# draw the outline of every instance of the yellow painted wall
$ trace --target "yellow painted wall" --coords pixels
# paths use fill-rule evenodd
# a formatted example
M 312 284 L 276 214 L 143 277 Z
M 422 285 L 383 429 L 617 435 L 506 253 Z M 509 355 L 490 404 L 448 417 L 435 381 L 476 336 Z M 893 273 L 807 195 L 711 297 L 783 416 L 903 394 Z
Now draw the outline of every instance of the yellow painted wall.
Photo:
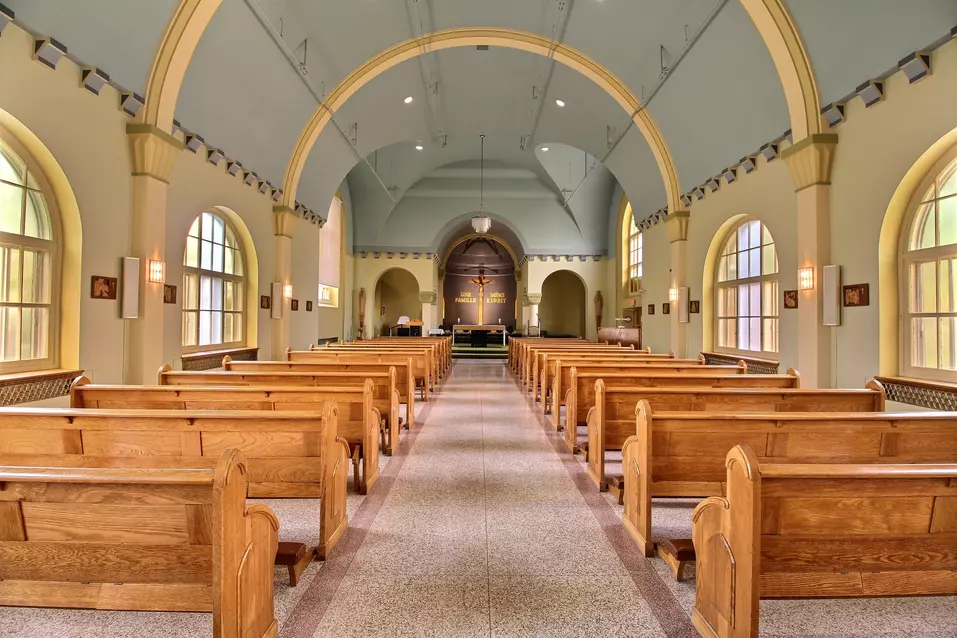
M 576 273 L 566 270 L 559 270 L 547 276 L 542 285 L 542 301 L 539 307 L 542 330 L 550 335 L 584 337 L 588 307 L 586 296 L 585 285 Z
M 595 339 L 597 335 L 593 300 L 597 291 L 601 290 L 606 303 L 606 315 L 613 312 L 613 303 L 608 300 L 614 299 L 613 292 L 607 288 L 608 280 L 608 261 L 604 257 L 597 261 L 589 257 L 583 261 L 576 257 L 569 261 L 563 257 L 556 261 L 549 256 L 546 261 L 530 257 L 522 281 L 519 285 L 519 291 L 525 285 L 529 294 L 542 293 L 542 304 L 546 304 L 546 292 L 542 285 L 551 274 L 562 270 L 575 273 L 585 286 L 585 338 Z M 564 295 L 563 291 L 559 290 L 549 296 L 553 298 L 555 294 Z M 543 329 L 548 329 L 543 317 Z M 543 311 L 540 304 L 539 312 Z
M 383 307 L 386 314 L 377 314 L 377 334 L 387 334 L 390 326 L 397 325 L 400 317 L 406 316 L 412 321 L 422 320 L 422 305 L 419 299 L 419 286 L 414 275 L 408 271 L 400 268 L 396 268 L 387 271 L 380 277 L 376 287 L 376 302 L 380 312 Z

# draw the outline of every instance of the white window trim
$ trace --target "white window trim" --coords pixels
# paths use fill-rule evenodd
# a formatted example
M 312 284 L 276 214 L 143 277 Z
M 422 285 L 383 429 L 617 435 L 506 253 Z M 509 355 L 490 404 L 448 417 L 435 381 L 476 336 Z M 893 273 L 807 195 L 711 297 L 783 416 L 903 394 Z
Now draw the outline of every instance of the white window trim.
M 0 126 L 0 138 L 26 165 L 28 171 L 36 180 L 45 203 L 50 220 L 52 240 L 46 240 L 8 233 L 0 233 L 0 243 L 9 245 L 43 249 L 49 253 L 50 291 L 50 304 L 26 303 L 0 303 L 0 306 L 21 307 L 49 307 L 48 341 L 47 346 L 48 356 L 42 359 L 34 359 L 0 362 L 0 375 L 53 370 L 59 368 L 60 346 L 60 318 L 62 249 L 60 216 L 53 190 L 45 175 L 31 155 L 16 138 L 5 129 Z
M 188 313 L 197 313 L 197 345 L 191 346 L 182 345 L 182 353 L 187 354 L 197 354 L 242 348 L 246 346 L 247 324 L 247 283 L 245 275 L 234 275 L 185 265 L 186 257 L 186 250 L 184 247 L 183 270 L 183 282 L 181 320 Z M 186 309 L 186 291 L 185 280 L 188 275 L 194 275 L 200 278 L 204 276 L 242 284 L 243 293 L 239 296 L 243 305 L 243 310 L 239 312 L 222 310 L 222 314 L 240 314 L 242 318 L 242 339 L 238 341 L 199 345 L 199 323 L 198 319 L 199 309 Z M 204 211 L 224 221 L 224 239 L 226 230 L 230 230 L 236 239 L 237 249 L 242 260 L 243 272 L 247 273 L 247 259 L 237 232 L 230 220 L 226 216 L 215 210 Z M 181 345 L 184 336 L 181 329 L 180 341 Z M 187 244 L 189 237 L 189 231 L 187 231 Z

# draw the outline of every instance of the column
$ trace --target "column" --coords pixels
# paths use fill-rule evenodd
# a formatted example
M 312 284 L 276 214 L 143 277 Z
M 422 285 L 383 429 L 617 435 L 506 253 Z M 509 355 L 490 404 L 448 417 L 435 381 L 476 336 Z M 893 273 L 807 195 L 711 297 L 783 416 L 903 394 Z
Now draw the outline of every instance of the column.
M 273 282 L 278 282 L 284 286 L 291 285 L 292 243 L 292 235 L 298 218 L 291 208 L 284 206 L 273 206 L 275 254 Z M 282 319 L 271 319 L 272 327 L 272 360 L 281 360 L 285 358 L 285 351 L 290 345 L 291 302 L 282 294 L 280 303 L 282 304 Z
M 132 223 L 130 255 L 140 259 L 139 280 L 139 317 L 128 321 L 129 338 L 124 379 L 127 384 L 151 384 L 156 382 L 157 370 L 166 362 L 164 354 L 164 323 L 163 284 L 149 282 L 149 260 L 165 261 L 167 195 L 170 177 L 178 155 L 185 145 L 167 133 L 153 126 L 142 124 L 129 124 L 127 128 L 132 167 Z
M 542 299 L 542 293 L 528 293 L 527 297 L 529 308 L 530 335 L 539 336 L 540 332 L 536 330 L 539 325 L 539 305 Z
M 828 388 L 832 386 L 830 370 L 830 333 L 823 325 L 823 300 L 820 283 L 823 267 L 830 263 L 830 178 L 838 137 L 834 134 L 815 134 L 801 140 L 783 151 L 781 156 L 787 164 L 796 187 L 797 207 L 797 268 L 814 268 L 814 288 L 799 292 L 798 316 L 798 356 L 797 367 L 802 377 L 802 388 Z M 790 274 L 784 273 L 781 279 L 790 281 Z
M 677 289 L 688 286 L 687 271 L 687 251 L 690 211 L 675 211 L 668 215 L 665 222 L 670 242 L 670 289 Z M 672 307 L 670 317 L 670 347 L 678 358 L 685 358 L 687 354 L 687 324 L 679 322 L 679 313 L 675 303 L 671 301 Z
M 436 300 L 436 293 L 432 291 L 428 291 L 419 293 L 420 302 L 422 303 L 422 323 L 423 321 L 422 332 L 423 336 L 427 336 L 429 330 L 435 327 L 434 318 L 434 312 Z

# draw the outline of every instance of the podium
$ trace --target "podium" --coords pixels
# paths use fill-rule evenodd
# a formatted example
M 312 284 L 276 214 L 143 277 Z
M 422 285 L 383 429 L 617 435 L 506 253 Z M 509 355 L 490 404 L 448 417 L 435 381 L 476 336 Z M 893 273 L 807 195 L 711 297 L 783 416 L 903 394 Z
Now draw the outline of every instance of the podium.
M 399 324 L 389 327 L 389 336 L 422 337 L 423 321 L 411 321 L 404 324 Z

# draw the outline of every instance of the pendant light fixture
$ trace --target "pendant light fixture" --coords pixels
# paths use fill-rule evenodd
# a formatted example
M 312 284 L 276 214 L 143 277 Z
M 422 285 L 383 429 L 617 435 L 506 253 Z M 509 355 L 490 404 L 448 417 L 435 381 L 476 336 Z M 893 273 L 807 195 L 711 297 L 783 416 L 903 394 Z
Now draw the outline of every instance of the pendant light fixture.
M 485 134 L 480 135 L 481 141 L 480 185 L 480 205 L 478 214 L 472 218 L 472 226 L 476 233 L 481 234 L 487 233 L 490 229 L 491 225 L 491 220 L 485 212 L 484 207 L 484 148 Z

